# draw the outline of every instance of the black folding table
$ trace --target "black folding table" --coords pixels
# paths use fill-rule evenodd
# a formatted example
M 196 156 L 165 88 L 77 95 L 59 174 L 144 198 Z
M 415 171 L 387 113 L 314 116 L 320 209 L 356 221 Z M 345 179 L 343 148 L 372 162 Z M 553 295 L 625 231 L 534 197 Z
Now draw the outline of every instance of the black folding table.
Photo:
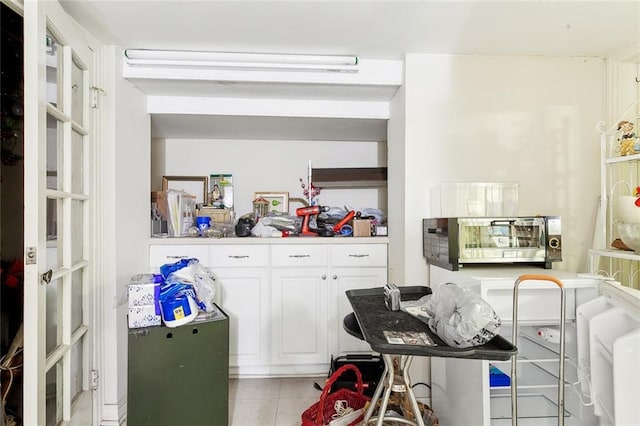
M 409 368 L 414 356 L 445 357 L 497 360 L 503 361 L 508 360 L 517 353 L 517 347 L 499 335 L 484 345 L 466 348 L 457 348 L 449 346 L 433 333 L 425 322 L 403 311 L 391 311 L 385 306 L 383 286 L 369 289 L 359 289 L 346 291 L 363 338 L 371 346 L 372 350 L 380 353 L 385 363 L 385 370 L 362 423 L 366 426 L 372 418 L 376 403 L 385 389 L 377 418 L 377 426 L 382 426 L 390 395 L 392 391 L 407 393 L 416 422 L 400 419 L 403 423 L 424 426 L 417 401 L 411 387 Z M 399 287 L 402 301 L 415 300 L 431 293 L 431 288 L 420 286 Z M 421 336 L 423 332 L 430 344 L 425 344 L 418 338 L 416 342 L 412 341 L 412 336 Z M 410 343 L 402 343 L 390 336 L 394 334 L 403 337 Z M 397 366 L 394 362 L 394 357 L 399 359 Z M 346 330 L 359 337 L 357 332 Z M 391 417 L 385 420 L 400 420 Z

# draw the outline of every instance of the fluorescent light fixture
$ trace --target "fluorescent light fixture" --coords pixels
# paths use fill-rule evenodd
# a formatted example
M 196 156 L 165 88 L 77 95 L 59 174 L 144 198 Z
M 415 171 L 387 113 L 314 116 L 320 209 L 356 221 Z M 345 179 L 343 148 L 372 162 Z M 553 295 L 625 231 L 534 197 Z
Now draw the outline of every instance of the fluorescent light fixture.
M 213 69 L 232 69 L 250 71 L 322 71 L 345 72 L 358 72 L 358 56 L 337 56 L 315 55 L 281 54 L 247 53 L 215 52 L 185 51 L 128 49 L 124 51 L 124 59 L 129 66 L 136 67 L 196 68 Z

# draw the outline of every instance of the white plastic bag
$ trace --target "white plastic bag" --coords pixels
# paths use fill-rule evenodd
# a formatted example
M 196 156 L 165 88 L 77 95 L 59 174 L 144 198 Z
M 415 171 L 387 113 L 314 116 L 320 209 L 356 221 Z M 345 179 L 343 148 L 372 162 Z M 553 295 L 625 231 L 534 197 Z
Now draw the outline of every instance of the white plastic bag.
M 174 270 L 166 276 L 165 283 L 170 284 L 183 283 L 192 285 L 196 293 L 198 307 L 205 312 L 211 312 L 216 310 L 215 304 L 215 282 L 205 267 L 196 259 L 189 259 L 182 268 Z
M 485 344 L 497 335 L 501 325 L 501 321 L 491 306 L 478 295 L 453 283 L 445 283 L 435 288 L 430 298 L 426 301 L 425 309 L 430 315 L 428 322 L 430 329 L 435 333 L 449 346 L 463 348 Z

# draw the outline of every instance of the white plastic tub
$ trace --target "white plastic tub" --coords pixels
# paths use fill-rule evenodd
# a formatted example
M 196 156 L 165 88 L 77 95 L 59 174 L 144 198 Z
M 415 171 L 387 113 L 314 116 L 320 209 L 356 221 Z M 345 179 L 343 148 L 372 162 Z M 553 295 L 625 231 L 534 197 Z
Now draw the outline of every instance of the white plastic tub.
M 432 217 L 518 217 L 518 198 L 519 184 L 511 183 L 463 182 L 458 183 L 442 183 L 437 187 L 432 189 L 430 194 L 431 200 L 431 209 Z

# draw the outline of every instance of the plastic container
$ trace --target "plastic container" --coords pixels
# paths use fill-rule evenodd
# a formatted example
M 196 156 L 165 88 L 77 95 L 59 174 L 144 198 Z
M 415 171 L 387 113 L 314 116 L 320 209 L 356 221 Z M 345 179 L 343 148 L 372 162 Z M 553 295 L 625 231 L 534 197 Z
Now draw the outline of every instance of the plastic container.
M 510 386 L 511 380 L 510 382 L 510 377 L 501 370 L 495 366 L 491 364 L 489 364 L 490 383 L 490 387 L 503 387 Z
M 518 217 L 518 197 L 519 183 L 499 183 L 461 182 L 459 183 L 441 183 L 439 187 L 433 188 L 430 192 L 432 217 Z
M 166 326 L 171 328 L 186 324 L 194 320 L 198 314 L 198 307 L 194 299 L 189 296 L 178 296 L 174 298 L 169 298 L 160 303 L 162 319 Z

